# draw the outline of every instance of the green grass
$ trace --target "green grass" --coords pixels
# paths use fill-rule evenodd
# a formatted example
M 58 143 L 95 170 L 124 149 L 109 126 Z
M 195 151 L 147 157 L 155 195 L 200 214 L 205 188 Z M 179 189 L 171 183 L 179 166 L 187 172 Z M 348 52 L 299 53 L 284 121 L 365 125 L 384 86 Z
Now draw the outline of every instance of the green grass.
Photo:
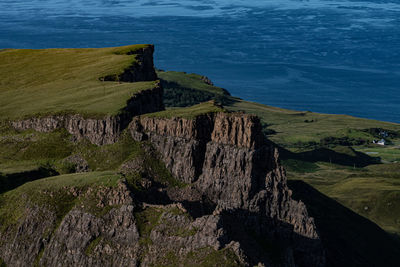
M 8 227 L 17 223 L 22 218 L 27 207 L 34 205 L 41 207 L 45 207 L 55 213 L 59 222 L 67 212 L 77 203 L 78 199 L 67 191 L 71 188 L 78 190 L 85 190 L 89 187 L 95 188 L 100 186 L 107 187 L 115 187 L 120 176 L 112 172 L 91 172 L 85 173 L 64 175 L 46 178 L 27 183 L 13 190 L 4 193 L 0 195 L 0 223 L 1 227 L 0 232 L 4 230 Z
M 181 108 L 171 108 L 167 110 L 153 113 L 145 114 L 144 116 L 148 117 L 163 118 L 170 118 L 174 117 L 187 118 L 189 119 L 194 118 L 197 116 L 202 115 L 209 113 L 223 112 L 225 110 L 224 109 L 216 105 L 215 105 L 214 101 L 208 101 L 210 102 L 205 102 L 200 104 L 189 107 Z
M 356 147 L 356 150 L 375 157 L 379 157 L 381 158 L 383 162 L 387 163 L 400 162 L 400 148 L 396 146 L 389 146 L 369 145 L 371 146 Z
M 236 255 L 231 249 L 227 248 L 220 250 L 217 251 L 210 248 L 208 248 L 208 252 L 207 256 L 205 256 L 203 261 L 201 262 L 200 266 L 227 266 L 225 267 L 232 266 L 241 266 L 238 259 Z
M 0 118 L 8 118 L 13 119 L 47 114 L 64 113 L 78 113 L 84 115 L 116 115 L 126 106 L 126 101 L 139 91 L 154 87 L 156 82 L 119 83 L 110 81 L 103 82 L 98 79 L 108 75 L 118 75 L 131 65 L 137 62 L 135 54 L 136 50 L 146 47 L 148 45 L 131 45 L 133 46 L 93 49 L 46 49 L 42 50 L 22 49 L 10 49 L 0 53 Z M 128 51 L 134 54 L 127 55 Z
M 230 101 L 229 92 L 222 88 L 211 85 L 204 81 L 202 76 L 195 74 L 187 74 L 183 72 L 166 71 L 168 72 L 158 71 L 157 73 L 162 85 L 164 89 L 164 105 L 167 107 L 186 107 L 213 100 L 221 104 L 225 104 Z
M 87 161 L 90 171 L 104 171 L 109 170 L 116 171 L 124 162 L 135 159 L 142 159 L 145 175 L 149 176 L 155 181 L 167 186 L 185 187 L 185 184 L 174 178 L 159 158 L 156 153 L 148 153 L 149 148 L 152 151 L 151 144 L 145 143 L 135 142 L 126 130 L 121 135 L 118 142 L 102 146 L 93 145 L 88 140 L 83 140 L 76 142 L 63 128 L 49 133 L 41 133 L 30 130 L 18 133 L 14 132 L 0 137 L 0 193 L 14 188 L 26 182 L 54 175 L 69 173 L 75 171 L 75 166 L 64 163 L 64 158 L 73 155 L 77 155 Z M 142 174 L 138 174 L 141 180 Z
M 226 267 L 233 267 L 242 266 L 238 258 L 232 249 L 228 248 L 224 248 L 219 250 L 216 250 L 211 247 L 205 247 L 198 249 L 194 250 L 185 255 L 177 255 L 176 251 L 170 251 L 165 254 L 162 258 L 157 259 L 157 263 L 150 266 L 159 267 L 189 266 L 198 267 L 213 267 L 217 266 Z
M 329 137 L 344 137 L 364 139 L 372 141 L 373 136 L 363 131 L 371 128 L 380 128 L 400 132 L 400 125 L 398 124 L 358 118 L 345 115 L 335 115 L 315 113 L 311 112 L 293 111 L 264 105 L 256 103 L 239 100 L 226 107 L 229 110 L 237 111 L 240 110 L 257 115 L 266 126 L 275 133 L 268 136 L 270 140 L 288 149 L 296 146 L 297 143 L 305 143 L 314 142 L 318 143 L 323 139 Z
M 100 243 L 103 239 L 104 238 L 100 236 L 96 238 L 90 242 L 88 246 L 87 246 L 85 250 L 85 254 L 88 256 L 91 256 L 94 252 L 95 249 Z
M 300 160 L 292 159 L 285 159 L 287 160 L 283 160 L 282 163 L 283 164 L 287 171 L 299 173 L 309 173 L 317 171 L 319 168 L 320 167 L 316 164 L 312 162 L 309 162 Z
M 377 128 L 400 134 L 400 124 L 357 118 L 352 116 L 323 114 L 306 111 L 294 111 L 246 101 L 228 96 L 224 96 L 227 100 L 224 108 L 230 111 L 242 111 L 259 116 L 268 138 L 281 147 L 281 155 L 290 179 L 295 180 L 300 179 L 311 185 L 321 192 L 338 201 L 345 206 L 375 222 L 385 230 L 395 233 L 400 233 L 399 195 L 400 189 L 399 179 L 400 173 L 400 166 L 394 162 L 400 162 L 400 137 L 388 138 L 394 145 L 382 147 L 369 144 L 374 139 L 379 139 L 372 130 Z M 183 73 L 173 73 L 169 75 L 165 74 L 162 78 L 172 83 L 180 84 L 185 81 L 184 87 L 201 92 L 210 92 L 203 89 L 204 85 L 201 76 L 193 76 Z M 384 164 L 372 165 L 377 161 L 371 157 L 379 157 Z M 214 87 L 215 92 L 222 89 Z
M 10 135 L 0 136 L 0 166 L 7 165 L 10 169 L 13 162 L 24 162 L 29 165 L 32 160 L 41 161 L 51 159 L 60 159 L 72 154 L 74 144 L 70 140 L 70 135 L 63 129 L 61 130 L 57 130 L 51 133 L 42 133 L 31 131 L 27 131 Z
M 38 161 L 33 161 L 27 160 L 29 161 L 12 161 L 5 163 L 0 163 L 0 175 L 8 175 L 18 173 L 23 173 L 32 171 L 37 170 L 42 166 L 43 166 L 47 163 L 45 162 L 42 163 Z
M 89 166 L 91 170 L 101 171 L 108 170 L 115 170 L 125 161 L 131 158 L 139 156 L 143 154 L 142 148 L 139 142 L 134 141 L 129 134 L 125 131 L 120 137 L 119 141 L 113 144 L 109 144 L 101 146 L 94 145 L 86 140 L 81 141 L 74 149 L 74 153 L 80 155 L 88 161 Z
M 201 91 L 219 95 L 226 95 L 227 91 L 219 87 L 213 86 L 206 83 L 202 80 L 202 76 L 197 74 L 191 73 L 193 74 L 188 74 L 184 72 L 166 71 L 167 72 L 161 71 L 157 71 L 157 76 L 162 80 L 169 82 L 171 87 L 173 86 L 174 88 L 178 87 L 183 88 L 194 88 Z
M 384 266 L 397 266 L 399 261 L 400 249 L 400 240 L 395 238 L 395 235 L 388 234 L 371 221 L 344 206 L 333 199 L 320 192 L 305 182 L 298 180 L 289 180 L 288 185 L 293 191 L 292 197 L 297 200 L 300 200 L 306 204 L 309 215 L 313 217 L 317 228 L 320 234 L 323 244 L 326 249 L 327 262 L 332 262 L 339 266 L 382 266 L 382 259 L 385 259 Z M 320 177 L 326 180 L 334 178 L 343 179 L 343 176 L 334 171 L 331 176 L 326 176 Z M 357 201 L 360 195 L 355 188 L 352 195 L 346 194 L 347 198 L 351 198 Z M 369 191 L 373 191 L 372 187 Z
M 321 192 L 330 197 L 359 214 L 371 220 L 387 231 L 394 233 L 400 234 L 400 174 L 398 164 L 388 164 L 372 165 L 362 168 L 354 168 L 319 162 L 321 163 L 317 163 L 318 169 L 311 172 L 295 172 L 289 169 L 288 174 L 288 178 L 292 180 L 303 180 Z
M 168 207 L 160 218 L 162 223 L 162 228 L 161 232 L 165 235 L 170 236 L 177 236 L 185 238 L 185 237 L 194 236 L 199 230 L 195 227 L 191 227 L 190 224 L 193 220 L 189 213 L 183 211 L 176 207 Z M 180 216 L 180 224 L 177 224 L 175 220 L 171 219 L 175 217 Z M 159 231 L 161 229 L 156 229 Z
M 147 207 L 143 209 L 136 211 L 134 214 L 136 220 L 136 224 L 138 228 L 139 234 L 142 238 L 150 238 L 151 231 L 161 224 L 164 228 L 165 225 L 166 234 L 170 236 L 175 236 L 186 237 L 191 236 L 197 233 L 197 229 L 193 228 L 187 228 L 172 224 L 168 220 L 169 216 L 183 216 L 188 224 L 193 220 L 188 213 L 184 212 L 179 209 L 175 207 Z M 165 219 L 164 215 L 168 215 Z
M 265 131 L 268 135 L 269 139 L 287 149 L 295 151 L 301 149 L 310 144 L 320 144 L 328 141 L 327 145 L 336 141 L 347 141 L 356 143 L 361 140 L 372 142 L 373 139 L 378 139 L 368 130 L 374 128 L 379 128 L 400 133 L 400 124 L 365 119 L 344 115 L 336 115 L 316 113 L 307 111 L 297 111 L 284 109 L 246 101 L 229 96 L 224 89 L 204 83 L 199 75 L 180 72 L 169 72 L 157 72 L 160 78 L 171 85 L 171 90 L 183 88 L 194 90 L 200 93 L 212 93 L 223 98 L 224 108 L 230 111 L 244 111 L 259 116 L 263 125 Z M 163 113 L 159 113 L 160 115 L 171 116 L 172 109 Z M 171 106 L 174 102 L 180 102 L 179 98 L 173 99 L 174 95 L 171 95 Z M 347 138 L 347 140 L 337 140 L 341 138 Z M 191 111 L 188 107 L 187 111 Z
M 10 135 L 0 136 L 0 173 L 8 174 L 33 170 L 44 165 L 55 165 L 55 163 L 73 154 L 77 154 L 88 161 L 89 167 L 93 170 L 114 170 L 118 168 L 120 164 L 132 156 L 136 155 L 140 149 L 140 145 L 131 138 L 127 132 L 122 133 L 119 141 L 113 144 L 101 146 L 94 145 L 85 140 L 74 142 L 72 136 L 64 129 L 60 129 L 49 133 L 41 133 L 30 130 Z
M 33 264 L 34 267 L 40 267 L 40 260 L 42 257 L 44 253 L 44 249 L 42 246 L 41 248 L 35 259 L 35 260 Z
M 151 242 L 150 238 L 150 234 L 153 229 L 158 225 L 160 218 L 163 212 L 163 209 L 159 208 L 148 207 L 144 209 L 136 212 L 134 214 L 136 221 L 136 225 L 138 229 L 141 240 L 142 239 L 141 243 L 147 243 Z
M 224 267 L 241 266 L 239 260 L 234 252 L 230 248 L 226 248 L 219 250 L 215 250 L 210 247 L 204 247 L 188 254 L 185 259 L 184 264 L 186 266 L 193 266 L 206 267 L 219 266 Z

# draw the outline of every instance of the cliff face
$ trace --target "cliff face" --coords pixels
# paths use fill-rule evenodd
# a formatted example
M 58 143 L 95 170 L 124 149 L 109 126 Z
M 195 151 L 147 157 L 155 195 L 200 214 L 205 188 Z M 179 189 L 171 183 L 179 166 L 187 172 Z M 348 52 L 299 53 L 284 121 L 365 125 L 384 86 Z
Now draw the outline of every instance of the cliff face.
M 193 219 L 181 204 L 150 205 L 145 203 L 141 203 L 123 181 L 119 181 L 118 185 L 111 187 L 99 185 L 94 185 L 87 187 L 64 186 L 62 191 L 44 190 L 35 193 L 38 197 L 47 199 L 46 203 L 39 205 L 31 196 L 21 195 L 26 201 L 21 202 L 21 213 L 18 220 L 7 228 L 0 236 L 0 256 L 8 266 L 165 266 L 193 266 L 207 259 L 210 254 L 217 258 L 209 263 L 217 265 L 219 261 L 223 266 L 242 265 L 241 259 L 234 253 L 239 250 L 237 242 L 226 243 L 228 239 L 222 224 L 222 218 L 218 215 L 208 215 Z M 55 198 L 59 197 L 62 193 L 62 201 L 72 201 L 76 204 L 67 208 L 53 207 Z M 229 259 L 218 259 L 229 255 Z M 0 229 L 6 227 L 0 223 Z
M 18 130 L 22 130 L 33 129 L 40 132 L 50 132 L 56 129 L 64 128 L 78 139 L 86 138 L 91 142 L 98 145 L 109 144 L 116 142 L 121 132 L 128 124 L 133 116 L 151 112 L 159 111 L 164 109 L 162 97 L 163 91 L 160 85 L 157 86 L 149 90 L 143 90 L 128 100 L 127 105 L 121 114 L 116 116 L 106 116 L 100 119 L 86 118 L 78 114 L 72 115 L 53 115 L 42 117 L 33 118 L 12 122 L 12 126 Z
M 120 74 L 116 74 L 105 76 L 100 80 L 109 81 L 122 81 L 127 82 L 150 81 L 157 80 L 157 76 L 154 68 L 153 61 L 154 45 L 150 45 L 141 49 L 137 49 L 133 51 L 127 52 L 127 55 L 135 55 L 135 59 L 133 63 Z
M 116 142 L 120 133 L 129 123 L 133 116 L 159 111 L 164 109 L 163 98 L 163 90 L 161 84 L 157 83 L 155 87 L 151 89 L 141 91 L 128 99 L 125 107 L 119 115 L 113 116 L 105 116 L 102 118 L 87 118 L 78 114 L 68 115 L 53 115 L 33 118 L 12 122 L 12 126 L 18 130 L 22 130 L 33 129 L 40 132 L 49 132 L 59 128 L 64 128 L 78 139 L 86 138 L 91 142 L 98 145 L 109 144 Z M 158 79 L 154 69 L 153 60 L 154 46 L 150 45 L 143 48 L 125 52 L 129 55 L 134 55 L 135 59 L 132 64 L 121 73 L 101 77 L 100 80 L 105 81 L 133 82 L 146 81 L 154 81 Z
M 1 242 L 0 250 L 1 256 L 5 262 L 11 266 L 31 266 L 35 263 L 39 266 L 57 266 L 60 262 L 68 266 L 108 265 L 113 261 L 123 266 L 131 266 L 132 258 L 112 249 L 105 244 L 97 249 L 98 259 L 92 259 L 85 254 L 85 249 L 92 241 L 101 236 L 110 239 L 110 243 L 118 245 L 121 251 L 135 246 L 135 239 L 139 239 L 132 212 L 134 206 L 129 192 L 124 184 L 119 184 L 118 188 L 101 188 L 97 191 L 98 203 L 104 203 L 103 206 L 112 210 L 104 216 L 96 216 L 88 212 L 81 206 L 76 206 L 64 216 L 61 222 L 57 220 L 57 213 L 47 206 L 36 206 L 28 203 L 15 229 L 10 229 L 0 238 Z M 84 204 L 92 192 L 93 188 L 83 191 L 72 188 L 65 188 L 67 198 L 80 198 Z M 42 195 L 48 195 L 55 197 L 52 192 L 42 192 Z M 57 230 L 52 233 L 57 226 Z
M 141 150 L 121 166 L 117 186 L 108 187 L 101 184 L 112 178 L 98 178 L 99 185 L 93 184 L 85 185 L 88 173 L 76 183 L 68 183 L 72 176 L 46 181 L 25 185 L 12 191 L 13 200 L 0 199 L 1 204 L 8 210 L 17 209 L 18 216 L 11 221 L 3 216 L 0 208 L 0 257 L 7 264 L 14 266 L 55 266 L 60 264 L 70 266 L 190 266 L 206 262 L 213 266 L 325 266 L 325 255 L 313 218 L 309 217 L 305 205 L 292 199 L 283 168 L 279 164 L 278 153 L 263 137 L 258 117 L 239 113 L 210 113 L 191 118 L 160 118 L 143 115 L 133 118 L 127 129 L 133 138 L 140 142 Z M 175 181 L 173 185 L 159 179 L 158 166 L 151 163 L 162 160 L 175 178 L 189 185 L 183 186 Z M 40 125 L 46 129 L 54 129 L 58 124 L 51 126 Z M 68 185 L 55 187 L 60 182 Z M 18 206 L 13 204 L 18 198 Z M 49 183 L 48 189 L 42 189 Z
M 301 202 L 294 201 L 291 197 L 291 192 L 288 188 L 284 171 L 278 161 L 278 152 L 263 139 L 260 122 L 257 117 L 243 114 L 234 114 L 219 113 L 199 116 L 193 119 L 177 118 L 170 119 L 149 117 L 138 117 L 133 120 L 129 127 L 132 136 L 138 140 L 149 140 L 155 147 L 160 154 L 167 167 L 177 178 L 187 183 L 192 183 L 192 188 L 215 206 L 214 214 L 221 214 L 232 219 L 232 213 L 235 219 L 248 226 L 262 236 L 270 238 L 279 243 L 284 244 L 287 261 L 300 266 L 323 266 L 325 262 L 324 252 L 313 219 L 309 217 L 305 205 Z M 182 195 L 193 196 L 193 192 L 176 194 L 176 192 L 169 196 L 178 195 L 182 202 Z M 260 256 L 253 256 L 253 263 L 260 262 Z

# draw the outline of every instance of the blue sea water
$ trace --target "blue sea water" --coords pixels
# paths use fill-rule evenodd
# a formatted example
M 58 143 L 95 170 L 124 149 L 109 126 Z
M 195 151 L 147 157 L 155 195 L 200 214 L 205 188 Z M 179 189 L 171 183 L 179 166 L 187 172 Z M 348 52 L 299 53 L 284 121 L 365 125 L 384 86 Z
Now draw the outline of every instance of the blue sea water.
M 347 114 L 356 116 L 400 123 L 400 0 L 196 0 L 11 0 L 0 0 L 0 48 L 96 47 L 125 45 L 136 43 L 154 43 L 156 47 L 155 64 L 160 69 L 194 72 L 206 75 L 217 85 L 226 88 L 234 95 L 248 100 L 285 108 L 337 114 Z

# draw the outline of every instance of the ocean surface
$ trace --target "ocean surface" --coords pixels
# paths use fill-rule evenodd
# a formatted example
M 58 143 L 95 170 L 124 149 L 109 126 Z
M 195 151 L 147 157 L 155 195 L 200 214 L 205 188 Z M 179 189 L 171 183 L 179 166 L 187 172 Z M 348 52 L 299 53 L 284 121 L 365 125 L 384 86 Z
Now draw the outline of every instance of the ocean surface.
M 98 47 L 127 45 L 137 43 L 152 43 L 156 45 L 155 64 L 159 69 L 193 72 L 208 76 L 216 85 L 226 88 L 234 95 L 248 100 L 290 109 L 349 115 L 400 123 L 400 0 L 311 0 L 307 1 L 289 0 L 105 0 L 0 0 L 0 48 Z

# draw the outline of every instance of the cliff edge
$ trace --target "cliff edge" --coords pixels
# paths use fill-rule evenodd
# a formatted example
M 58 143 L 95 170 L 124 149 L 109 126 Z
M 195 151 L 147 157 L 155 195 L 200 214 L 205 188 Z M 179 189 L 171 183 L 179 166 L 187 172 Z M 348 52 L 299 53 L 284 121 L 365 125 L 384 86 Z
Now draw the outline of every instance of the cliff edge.
M 212 207 L 214 215 L 219 214 L 223 216 L 228 224 L 240 222 L 244 227 L 258 236 L 281 244 L 287 262 L 293 261 L 296 266 L 324 266 L 325 262 L 324 253 L 314 221 L 308 214 L 306 207 L 301 201 L 296 201 L 291 198 L 292 193 L 288 188 L 284 169 L 279 163 L 279 156 L 277 150 L 264 139 L 259 119 L 255 116 L 241 113 L 227 113 L 219 112 L 200 115 L 193 118 L 165 118 L 154 116 L 145 116 L 136 117 L 129 126 L 129 130 L 133 138 L 139 141 L 149 140 L 160 154 L 162 160 L 173 175 L 183 182 L 191 184 L 190 190 L 186 188 L 181 192 L 168 192 L 169 197 L 176 201 L 194 201 L 193 196 L 198 195 L 196 200 L 206 203 Z M 250 249 L 247 256 L 251 263 L 268 262 L 265 255 L 255 253 Z M 248 236 L 243 238 L 244 246 L 252 239 Z
M 29 172 L 0 176 L 9 186 L 0 193 L 0 261 L 12 266 L 252 266 L 326 266 L 326 260 L 318 229 L 303 202 L 294 200 L 288 186 L 285 172 L 279 161 L 278 150 L 264 137 L 259 117 L 242 113 L 229 113 L 222 107 L 209 102 L 187 108 L 164 110 L 162 85 L 156 79 L 153 63 L 153 46 L 140 45 L 118 48 L 51 51 L 16 51 L 6 52 L 29 57 L 40 55 L 52 62 L 55 70 L 68 68 L 72 77 L 63 75 L 63 87 L 42 101 L 38 107 L 30 105 L 21 118 L 14 114 L 8 122 L 12 129 L 5 129 L 0 145 L 22 155 L 19 159 L 34 162 L 36 153 L 43 153 L 39 160 L 47 160 L 45 174 L 25 179 Z M 78 107 L 71 111 L 62 110 L 63 94 L 70 98 L 67 104 Z M 50 88 L 60 73 L 48 68 Z M 64 66 L 64 57 L 71 58 L 72 66 Z M 88 70 L 80 63 L 90 59 Z M 25 90 L 30 93 L 39 90 L 34 86 Z M 58 170 L 69 172 L 85 172 L 61 175 Z M 41 115 L 36 112 L 40 106 L 46 111 Z M 21 180 L 16 183 L 9 182 L 14 176 Z M 80 76 L 78 80 L 73 76 L 75 69 Z M 61 164 L 63 168 L 54 168 L 55 164 Z M 119 62 L 116 67 L 109 62 Z M 91 73 L 86 81 L 86 71 Z M 49 86 L 41 81 L 39 86 Z M 98 67 L 99 62 L 108 64 Z M 29 148 L 34 152 L 24 153 Z

